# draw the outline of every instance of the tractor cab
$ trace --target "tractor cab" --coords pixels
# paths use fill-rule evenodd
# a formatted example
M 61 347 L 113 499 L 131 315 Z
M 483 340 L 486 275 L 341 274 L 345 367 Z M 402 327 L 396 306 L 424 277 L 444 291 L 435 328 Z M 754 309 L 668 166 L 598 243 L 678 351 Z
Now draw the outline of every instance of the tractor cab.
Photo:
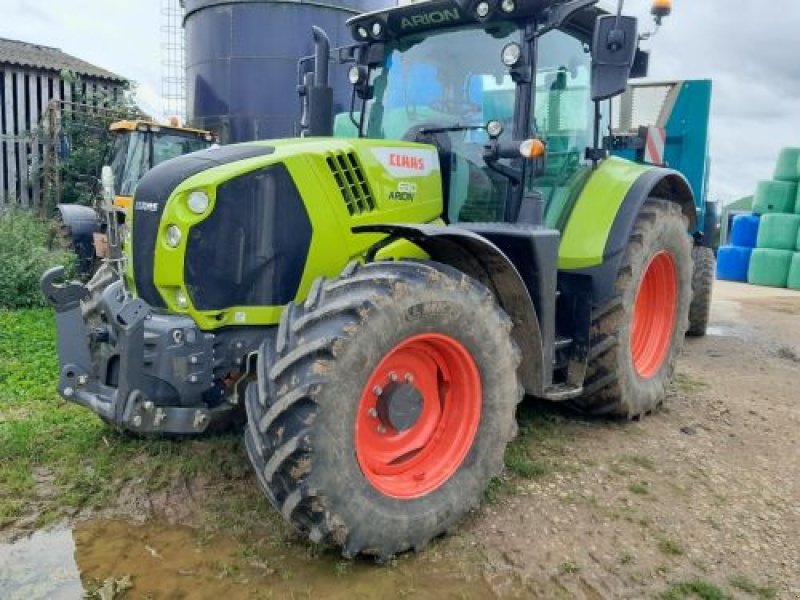
M 593 62 L 592 41 L 599 18 L 616 21 L 602 30 L 605 36 L 617 26 L 625 45 L 617 50 L 629 64 L 634 56 L 640 56 L 634 19 L 610 16 L 593 2 L 487 1 L 440 0 L 359 16 L 347 22 L 360 45 L 349 50 L 353 65 L 348 76 L 354 88 L 351 109 L 334 116 L 334 136 L 413 141 L 432 144 L 439 150 L 447 223 L 515 221 L 532 212 L 521 209 L 528 202 L 538 223 L 562 230 L 569 212 L 590 173 L 593 160 L 601 152 L 594 131 L 609 127 L 609 102 L 594 102 L 592 80 L 620 78 L 606 63 Z M 522 141 L 537 139 L 546 152 L 531 162 L 517 152 Z
M 114 176 L 115 186 L 115 207 L 123 209 L 128 209 L 138 183 L 147 171 L 167 160 L 193 152 L 206 149 L 218 141 L 216 136 L 208 131 L 182 127 L 176 124 L 165 125 L 143 120 L 113 122 L 109 129 L 113 137 L 110 159 L 110 165 Z

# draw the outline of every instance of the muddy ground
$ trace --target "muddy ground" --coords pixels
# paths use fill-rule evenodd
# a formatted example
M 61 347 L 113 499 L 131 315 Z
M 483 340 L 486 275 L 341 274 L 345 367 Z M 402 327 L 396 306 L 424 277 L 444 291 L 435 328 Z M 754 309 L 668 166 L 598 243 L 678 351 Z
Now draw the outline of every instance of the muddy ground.
M 625 423 L 583 419 L 554 407 L 526 404 L 520 414 L 522 434 L 507 456 L 508 473 L 489 490 L 485 507 L 468 518 L 455 534 L 416 555 L 401 556 L 386 567 L 375 567 L 366 561 L 344 562 L 336 554 L 308 544 L 289 531 L 261 499 L 252 476 L 234 461 L 217 473 L 188 474 L 157 488 L 135 479 L 122 481 L 104 506 L 85 507 L 30 537 L 34 516 L 22 514 L 0 529 L 0 579 L 0 598 L 73 598 L 84 590 L 93 597 L 168 598 L 404 598 L 800 598 L 800 294 L 718 282 L 709 337 L 688 340 L 666 408 L 640 421 Z M 53 484 L 46 468 L 33 474 L 39 494 Z M 238 440 L 222 441 L 240 452 Z

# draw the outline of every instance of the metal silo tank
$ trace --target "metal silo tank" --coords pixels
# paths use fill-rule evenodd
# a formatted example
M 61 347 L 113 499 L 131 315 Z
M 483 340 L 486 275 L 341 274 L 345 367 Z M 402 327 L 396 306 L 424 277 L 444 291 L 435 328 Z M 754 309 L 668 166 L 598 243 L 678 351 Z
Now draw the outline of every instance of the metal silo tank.
M 327 31 L 333 47 L 352 43 L 352 37 L 344 25 L 346 20 L 358 13 L 380 9 L 396 4 L 391 0 L 184 0 L 186 48 L 187 120 L 193 126 L 216 131 L 224 143 L 293 136 L 299 115 L 299 103 L 296 90 L 298 58 L 313 54 L 311 26 L 316 24 Z M 336 113 L 346 109 L 351 98 L 344 69 L 331 69 L 331 84 L 335 90 L 334 100 Z

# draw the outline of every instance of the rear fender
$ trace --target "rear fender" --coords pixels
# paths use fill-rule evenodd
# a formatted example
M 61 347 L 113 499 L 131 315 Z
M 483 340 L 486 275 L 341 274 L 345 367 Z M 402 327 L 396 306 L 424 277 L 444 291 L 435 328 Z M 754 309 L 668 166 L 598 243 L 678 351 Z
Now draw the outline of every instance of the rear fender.
M 620 263 L 638 214 L 648 198 L 655 197 L 671 201 L 679 204 L 688 221 L 687 233 L 696 229 L 697 211 L 691 186 L 682 174 L 674 170 L 640 165 L 616 158 L 610 158 L 595 172 L 575 205 L 563 234 L 559 255 L 559 270 L 592 276 L 593 303 L 596 307 L 605 304 L 614 295 L 614 283 Z
M 368 257 L 368 261 L 372 259 L 377 251 L 395 241 L 402 239 L 408 240 L 427 253 L 431 260 L 452 266 L 479 281 L 494 293 L 500 305 L 511 318 L 513 323 L 512 336 L 522 353 L 520 375 L 526 394 L 542 396 L 551 377 L 550 366 L 544 359 L 542 336 L 534 304 L 523 280 L 513 263 L 499 248 L 483 237 L 467 230 L 452 226 L 445 227 L 433 225 L 387 225 L 362 226 L 353 228 L 354 233 L 384 233 L 389 235 Z

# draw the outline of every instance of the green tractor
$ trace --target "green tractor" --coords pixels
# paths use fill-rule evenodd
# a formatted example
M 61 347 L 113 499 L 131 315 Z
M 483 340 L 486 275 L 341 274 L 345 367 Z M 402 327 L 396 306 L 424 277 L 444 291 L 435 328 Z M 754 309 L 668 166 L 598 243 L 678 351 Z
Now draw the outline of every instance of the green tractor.
M 637 419 L 662 404 L 688 324 L 693 272 L 691 235 L 697 216 L 691 188 L 680 173 L 607 156 L 600 133 L 609 123 L 610 101 L 647 69 L 635 18 L 603 12 L 593 0 L 433 0 L 357 16 L 349 22 L 356 44 L 331 53 L 324 32 L 315 28 L 316 56 L 300 62 L 303 137 L 218 147 L 171 160 L 146 173 L 135 193 L 123 275 L 83 284 L 61 282 L 59 269 L 44 274 L 42 288 L 57 314 L 61 396 L 90 409 L 120 429 L 141 434 L 199 434 L 246 407 L 245 445 L 264 493 L 284 518 L 315 542 L 339 547 L 346 558 L 365 553 L 382 561 L 454 529 L 466 512 L 480 503 L 490 479 L 502 472 L 504 451 L 516 432 L 515 411 L 524 395 L 570 404 L 585 413 Z M 349 65 L 353 105 L 334 119 L 327 74 L 330 57 Z M 669 10 L 659 1 L 657 18 Z

